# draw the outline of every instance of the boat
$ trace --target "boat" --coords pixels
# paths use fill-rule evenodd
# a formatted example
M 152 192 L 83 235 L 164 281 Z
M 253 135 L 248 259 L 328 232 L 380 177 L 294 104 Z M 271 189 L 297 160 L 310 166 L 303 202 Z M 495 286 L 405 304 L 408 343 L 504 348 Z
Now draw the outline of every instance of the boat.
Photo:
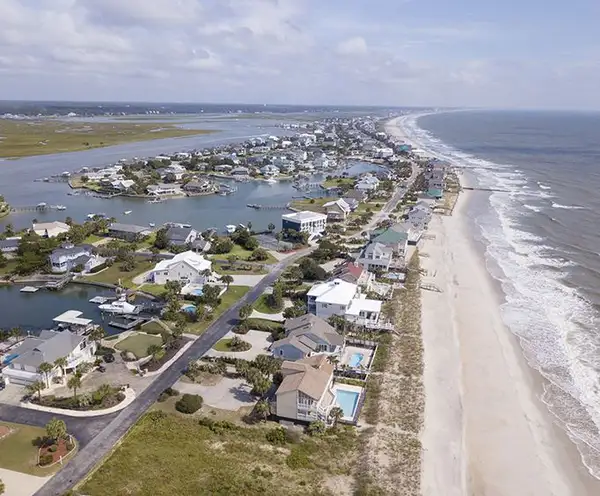
M 63 205 L 57 205 L 55 206 L 56 210 L 63 211 L 67 209 L 67 207 Z
M 268 184 L 277 184 L 278 182 L 278 181 L 272 178 L 269 178 L 268 180 L 267 178 L 265 182 Z
M 124 211 L 124 215 L 128 215 L 132 213 L 132 211 L 130 210 L 126 210 L 128 211 Z
M 137 306 L 130 303 L 126 301 L 125 297 L 121 297 L 121 298 L 110 303 L 101 304 L 98 308 L 103 312 L 114 314 L 134 314 L 139 311 Z
M 149 223 L 149 227 L 155 228 L 154 227 L 157 225 L 154 223 Z
M 234 225 L 226 225 L 225 228 L 226 232 L 230 234 L 234 233 L 236 229 L 236 226 Z
M 165 201 L 161 198 L 157 197 L 147 201 L 147 203 L 152 204 L 157 204 L 162 203 Z

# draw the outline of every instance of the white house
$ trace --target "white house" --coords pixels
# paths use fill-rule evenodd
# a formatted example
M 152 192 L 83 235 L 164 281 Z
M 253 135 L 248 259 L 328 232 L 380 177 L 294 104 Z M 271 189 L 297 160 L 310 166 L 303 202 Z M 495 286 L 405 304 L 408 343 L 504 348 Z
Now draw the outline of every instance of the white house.
M 384 147 L 385 148 L 380 148 L 375 150 L 375 156 L 378 158 L 388 158 L 393 156 L 394 152 L 392 148 Z
M 42 237 L 52 238 L 57 236 L 61 234 L 65 234 L 69 232 L 70 228 L 67 224 L 57 221 L 52 222 L 42 223 L 33 224 L 32 228 L 35 233 Z
M 325 230 L 327 222 L 327 215 L 315 212 L 306 211 L 282 215 L 282 230 L 291 229 L 300 232 L 305 232 L 313 234 L 320 233 Z
M 378 189 L 380 181 L 374 176 L 369 174 L 364 176 L 356 183 L 355 188 L 356 189 L 364 191 L 374 191 Z
M 372 272 L 379 270 L 388 271 L 392 262 L 394 250 L 392 246 L 386 245 L 375 242 L 368 245 L 361 254 L 357 260 L 357 263 L 365 269 Z
M 378 300 L 368 300 L 361 293 L 358 285 L 339 279 L 334 279 L 327 282 L 315 285 L 311 288 L 307 294 L 307 304 L 309 312 L 323 319 L 326 319 L 333 315 L 338 315 L 343 316 L 348 320 L 363 325 L 377 323 L 380 317 L 382 302 Z
M 86 362 L 93 362 L 96 349 L 96 343 L 88 340 L 86 336 L 78 335 L 66 330 L 60 332 L 45 330 L 36 337 L 28 337 L 16 348 L 11 353 L 17 356 L 10 361 L 8 365 L 2 369 L 2 374 L 7 382 L 19 385 L 28 385 L 40 380 L 49 384 L 53 377 L 59 377 L 63 374 L 60 368 L 56 367 L 47 377 L 37 371 L 42 363 L 54 364 L 55 360 L 64 356 L 67 360 L 66 372 L 72 371 L 80 364 Z
M 147 188 L 147 192 L 151 195 L 159 196 L 168 195 L 172 195 L 181 194 L 181 190 L 179 185 L 160 183 L 162 184 L 150 185 Z
M 211 261 L 207 260 L 200 254 L 191 251 L 187 251 L 176 255 L 171 259 L 159 261 L 148 275 L 148 280 L 153 283 L 162 285 L 169 281 L 181 281 L 184 285 L 191 283 L 203 285 L 209 277 L 203 273 L 211 270 Z
M 274 414 L 283 418 L 310 422 L 311 421 L 320 420 L 327 423 L 330 410 L 336 405 L 334 392 L 332 388 L 333 382 L 333 365 L 328 362 L 327 355 L 321 354 L 295 361 L 284 361 L 280 369 L 283 379 L 275 394 Z
M 276 176 L 280 173 L 279 169 L 275 166 L 271 164 L 268 164 L 261 168 L 260 171 L 264 176 Z
M 111 186 L 115 189 L 122 191 L 126 191 L 128 190 L 135 185 L 135 181 L 131 180 L 122 179 L 118 180 L 111 181 Z

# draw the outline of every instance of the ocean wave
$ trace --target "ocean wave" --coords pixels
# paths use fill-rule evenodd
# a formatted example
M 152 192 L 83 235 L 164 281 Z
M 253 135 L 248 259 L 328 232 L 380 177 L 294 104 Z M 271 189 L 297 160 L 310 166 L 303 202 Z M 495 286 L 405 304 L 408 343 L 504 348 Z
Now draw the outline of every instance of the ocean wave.
M 542 212 L 543 209 L 540 207 L 535 206 L 526 204 L 522 206 L 527 209 L 535 212 L 538 213 Z
M 564 205 L 554 202 L 553 201 L 552 206 L 553 208 L 564 209 L 571 209 L 576 210 L 585 209 L 585 207 L 574 205 Z
M 546 184 L 537 183 L 541 191 L 523 190 L 523 183 L 527 178 L 508 164 L 495 163 L 468 155 L 428 140 L 429 132 L 414 129 L 416 120 L 408 122 L 409 132 L 419 140 L 418 146 L 431 154 L 456 166 L 472 168 L 477 180 L 483 186 L 505 190 L 509 193 L 492 193 L 489 198 L 490 209 L 475 219 L 484 241 L 486 264 L 492 276 L 499 281 L 505 296 L 505 302 L 501 307 L 503 319 L 510 331 L 518 337 L 524 355 L 529 365 L 540 372 L 549 381 L 544 387 L 543 400 L 576 445 L 586 466 L 595 477 L 600 478 L 600 390 L 598 386 L 600 363 L 600 336 L 596 333 L 600 320 L 593 304 L 585 299 L 578 288 L 563 283 L 564 267 L 575 266 L 571 260 L 548 256 L 554 249 L 547 245 L 548 239 L 523 231 L 519 222 L 523 208 L 537 212 L 541 208 L 524 202 L 524 198 L 532 197 L 544 199 L 557 198 Z M 552 202 L 552 207 L 559 209 L 582 209 L 583 207 Z

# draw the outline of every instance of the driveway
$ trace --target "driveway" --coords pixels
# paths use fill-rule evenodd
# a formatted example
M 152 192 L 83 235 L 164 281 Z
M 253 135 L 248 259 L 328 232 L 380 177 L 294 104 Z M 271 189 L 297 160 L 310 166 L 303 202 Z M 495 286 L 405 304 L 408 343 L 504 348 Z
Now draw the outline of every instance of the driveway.
M 0 480 L 2 480 L 5 485 L 5 489 L 4 496 L 31 496 L 45 484 L 51 477 L 38 477 L 31 475 L 0 468 Z
M 204 403 L 212 407 L 224 410 L 236 411 L 243 407 L 253 406 L 257 402 L 257 398 L 250 394 L 251 388 L 243 379 L 222 378 L 220 382 L 213 386 L 205 386 L 201 384 L 197 384 L 179 381 L 173 387 L 182 393 L 193 394 L 198 394 L 203 397 Z
M 270 333 L 254 330 L 250 330 L 247 334 L 238 336 L 243 340 L 251 344 L 253 346 L 250 350 L 243 352 L 223 352 L 217 351 L 211 348 L 204 356 L 217 357 L 225 357 L 238 358 L 250 361 L 255 359 L 259 354 L 269 354 L 268 349 L 272 342 Z M 225 338 L 233 338 L 237 334 L 230 332 L 226 334 Z
M 11 384 L 7 384 L 4 390 L 0 391 L 0 403 L 17 406 L 19 406 L 21 399 L 26 393 L 25 387 Z

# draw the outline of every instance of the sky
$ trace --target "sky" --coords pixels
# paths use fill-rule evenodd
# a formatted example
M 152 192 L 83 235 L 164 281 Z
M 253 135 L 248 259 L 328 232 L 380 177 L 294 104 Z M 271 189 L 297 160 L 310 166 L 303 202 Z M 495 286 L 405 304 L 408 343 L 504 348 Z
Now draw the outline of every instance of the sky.
M 51 100 L 301 104 L 574 109 L 600 109 L 600 40 L 597 24 L 600 19 L 600 0 L 459 0 L 0 0 L 0 99 Z

